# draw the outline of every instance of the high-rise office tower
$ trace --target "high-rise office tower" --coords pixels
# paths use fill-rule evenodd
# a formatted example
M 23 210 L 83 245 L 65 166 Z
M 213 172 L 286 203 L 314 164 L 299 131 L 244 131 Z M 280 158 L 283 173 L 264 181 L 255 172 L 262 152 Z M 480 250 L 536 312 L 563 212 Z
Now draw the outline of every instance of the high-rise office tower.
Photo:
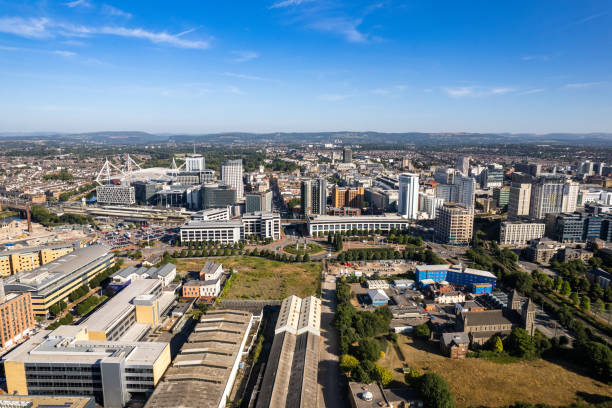
M 469 169 L 470 167 L 469 162 L 470 158 L 465 156 L 461 156 L 457 158 L 456 165 L 455 169 L 462 173 L 462 175 L 467 176 L 469 175 Z
M 437 208 L 437 215 L 434 229 L 436 240 L 443 243 L 464 245 L 470 243 L 473 233 L 473 222 L 474 216 L 473 211 L 467 209 L 460 204 L 452 203 L 447 203 Z
M 434 180 L 441 184 L 454 184 L 455 174 L 455 169 L 448 167 L 438 167 L 434 173 Z
M 475 204 L 475 198 L 476 182 L 473 177 L 465 177 L 458 174 L 455 178 L 455 185 L 457 189 L 456 196 L 456 202 L 462 205 L 469 211 L 473 211 Z
M 399 175 L 398 213 L 400 215 L 412 219 L 417 219 L 418 214 L 419 186 L 419 178 L 417 174 L 409 173 L 404 173 Z
M 302 215 L 305 217 L 312 213 L 312 180 L 302 180 L 300 188 L 300 202 Z
M 566 213 L 570 213 L 576 211 L 579 189 L 579 183 L 571 181 L 565 183 L 563 190 L 563 195 L 561 212 Z
M 327 199 L 327 180 L 324 178 L 320 178 L 315 180 L 304 180 L 301 184 L 301 203 L 302 213 L 305 217 L 311 214 L 326 215 Z
M 481 184 L 482 188 L 488 189 L 496 187 L 500 187 L 503 185 L 504 175 L 503 169 L 501 165 L 496 164 L 492 164 L 487 166 L 481 173 Z
M 350 148 L 346 147 L 343 150 L 343 162 L 346 163 L 352 163 L 352 151 Z
M 582 162 L 579 168 L 579 169 L 582 174 L 589 175 L 593 175 L 594 171 L 594 164 L 591 160 L 587 160 Z
M 243 172 L 242 159 L 238 159 L 236 160 L 229 160 L 223 164 L 221 170 L 222 176 L 222 180 L 225 184 L 234 187 L 236 190 L 236 195 L 238 200 L 244 198 Z
M 556 176 L 554 177 L 540 177 L 532 186 L 530 205 L 530 211 L 529 215 L 533 218 L 539 219 L 543 219 L 547 213 L 558 213 L 562 212 L 563 206 L 563 200 L 565 185 L 564 178 Z
M 529 183 L 512 182 L 510 189 L 508 208 L 508 218 L 512 220 L 520 217 L 529 215 L 532 185 Z
M 188 172 L 200 172 L 205 170 L 205 159 L 202 155 L 193 153 L 187 156 L 186 155 L 185 170 Z
M 327 200 L 327 180 L 324 178 L 319 178 L 313 182 L 312 187 L 312 212 L 315 214 L 324 215 L 326 214 Z

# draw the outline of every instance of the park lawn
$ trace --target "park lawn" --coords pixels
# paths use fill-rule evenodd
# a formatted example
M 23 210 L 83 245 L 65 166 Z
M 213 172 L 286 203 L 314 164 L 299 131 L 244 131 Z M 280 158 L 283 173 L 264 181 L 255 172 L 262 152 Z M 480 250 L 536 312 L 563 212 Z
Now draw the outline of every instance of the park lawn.
M 322 267 L 320 263 L 287 263 L 256 257 L 232 256 L 228 257 L 177 259 L 176 262 L 178 275 L 183 275 L 191 271 L 199 271 L 208 259 L 223 265 L 224 269 L 231 268 L 236 272 L 232 278 L 230 288 L 224 296 L 225 299 L 282 299 L 293 294 L 302 297 L 313 295 L 318 296 L 320 291 L 320 284 Z
M 402 368 L 404 364 L 417 368 L 421 373 L 434 372 L 445 378 L 455 398 L 457 407 L 462 408 L 472 406 L 499 406 L 512 404 L 518 401 L 535 404 L 543 403 L 555 406 L 572 404 L 570 403 L 581 401 L 579 394 L 612 397 L 612 390 L 608 385 L 569 370 L 561 366 L 544 360 L 524 361 L 506 364 L 500 364 L 484 359 L 468 358 L 460 360 L 452 360 L 440 354 L 437 342 L 427 344 L 420 340 L 416 340 L 400 334 L 398 342 L 405 357 L 405 362 L 401 360 L 393 346 L 389 345 L 386 356 L 377 363 L 392 370 L 395 381 L 404 382 Z
M 284 247 L 283 251 L 289 254 L 296 255 L 303 255 L 307 253 L 311 255 L 320 253 L 324 251 L 324 248 L 320 245 L 312 243 L 307 244 L 308 249 L 304 252 L 303 243 L 300 247 L 300 251 L 296 250 L 296 244 L 291 244 Z

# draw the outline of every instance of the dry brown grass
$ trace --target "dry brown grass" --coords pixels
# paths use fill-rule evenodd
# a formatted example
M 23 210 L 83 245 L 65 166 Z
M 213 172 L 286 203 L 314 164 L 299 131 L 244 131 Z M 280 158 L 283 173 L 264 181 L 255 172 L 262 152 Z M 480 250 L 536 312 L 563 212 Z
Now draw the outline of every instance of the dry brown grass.
M 224 297 L 226 299 L 282 299 L 293 294 L 302 297 L 319 294 L 321 274 L 321 263 L 286 263 L 255 257 L 235 257 L 210 258 L 216 262 L 222 264 L 224 268 L 232 268 L 237 272 L 232 278 L 231 286 Z M 206 258 L 194 259 L 176 259 L 177 274 L 183 275 L 189 272 L 199 271 L 206 262 Z
M 418 339 L 413 343 L 413 338 L 400 335 L 399 343 L 406 360 L 405 363 L 399 358 L 394 348 L 390 346 L 387 354 L 379 363 L 393 371 L 395 380 L 403 382 L 402 368 L 404 364 L 417 368 L 421 373 L 434 372 L 444 377 L 449 385 L 459 408 L 484 405 L 493 407 L 511 404 L 518 401 L 532 403 L 544 403 L 552 405 L 567 405 L 581 400 L 577 393 L 584 393 L 612 397 L 612 389 L 607 385 L 569 370 L 563 367 L 544 360 L 525 361 L 509 364 L 499 364 L 483 359 L 468 358 L 460 360 L 452 360 L 439 354 L 438 343 L 426 344 Z

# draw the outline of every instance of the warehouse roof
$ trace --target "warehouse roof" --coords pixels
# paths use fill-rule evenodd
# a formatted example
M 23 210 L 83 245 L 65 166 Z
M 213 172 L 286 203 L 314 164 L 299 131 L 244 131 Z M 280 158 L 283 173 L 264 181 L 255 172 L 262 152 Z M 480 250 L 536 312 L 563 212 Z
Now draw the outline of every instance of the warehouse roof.
M 224 397 L 225 390 L 236 361 L 241 358 L 241 351 L 250 326 L 252 315 L 248 312 L 229 310 L 217 310 L 205 314 L 194 330 L 181 350 L 146 404 L 147 408 L 186 407 L 215 408 L 219 406 Z
M 39 291 L 61 280 L 79 270 L 105 257 L 114 255 L 109 253 L 110 249 L 103 245 L 92 245 L 92 246 L 76 249 L 72 252 L 42 266 L 30 271 L 20 273 L 6 278 L 5 285 L 9 291 L 11 285 L 26 287 L 34 290 Z

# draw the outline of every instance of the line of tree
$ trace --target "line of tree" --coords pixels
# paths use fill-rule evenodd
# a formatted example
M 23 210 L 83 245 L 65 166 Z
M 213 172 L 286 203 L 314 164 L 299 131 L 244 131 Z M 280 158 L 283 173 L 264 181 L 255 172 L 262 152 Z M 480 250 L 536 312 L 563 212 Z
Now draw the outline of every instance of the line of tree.
M 408 260 L 412 260 L 429 264 L 442 264 L 446 262 L 431 250 L 428 249 L 409 247 L 400 252 L 390 247 L 384 248 L 370 248 L 350 249 L 339 254 L 337 258 L 338 262 L 369 260 L 399 259 Z
M 351 380 L 368 384 L 374 381 L 379 382 L 384 386 L 391 382 L 393 377 L 389 370 L 375 363 L 383 355 L 387 345 L 387 341 L 379 336 L 388 332 L 392 316 L 390 310 L 386 307 L 378 308 L 372 312 L 368 311 L 357 311 L 350 302 L 351 295 L 350 286 L 343 279 L 337 282 L 336 294 L 338 305 L 334 320 L 334 324 L 339 333 L 341 358 L 340 367 Z
M 98 184 L 94 182 L 80 187 L 77 189 L 69 191 L 64 192 L 60 194 L 59 199 L 61 201 L 68 201 L 72 196 L 77 195 L 96 188 Z
M 69 294 L 69 298 L 70 302 L 73 302 L 84 296 L 89 292 L 90 288 L 86 285 L 82 285 L 74 291 Z
M 333 235 L 329 233 L 327 238 L 327 242 L 334 247 L 335 251 L 339 252 L 343 250 L 343 238 L 341 234 L 337 233 Z
M 40 205 L 35 205 L 31 207 L 31 216 L 34 221 L 39 223 L 46 227 L 70 224 L 79 224 L 77 225 L 93 224 L 93 218 L 89 216 L 85 216 L 77 214 L 71 214 L 65 213 L 60 216 L 50 212 L 48 209 Z
M 77 305 L 75 311 L 78 316 L 82 316 L 88 313 L 95 308 L 98 304 L 102 302 L 104 298 L 93 295 Z
M 186 250 L 184 249 L 171 255 L 174 258 L 184 258 L 222 256 L 247 256 L 260 257 L 272 260 L 289 263 L 311 262 L 311 256 L 307 253 L 303 255 L 299 254 L 291 256 L 285 253 L 278 253 L 278 252 L 265 249 L 259 250 L 255 248 L 251 250 L 244 250 L 229 248 L 218 248 L 220 249 Z

